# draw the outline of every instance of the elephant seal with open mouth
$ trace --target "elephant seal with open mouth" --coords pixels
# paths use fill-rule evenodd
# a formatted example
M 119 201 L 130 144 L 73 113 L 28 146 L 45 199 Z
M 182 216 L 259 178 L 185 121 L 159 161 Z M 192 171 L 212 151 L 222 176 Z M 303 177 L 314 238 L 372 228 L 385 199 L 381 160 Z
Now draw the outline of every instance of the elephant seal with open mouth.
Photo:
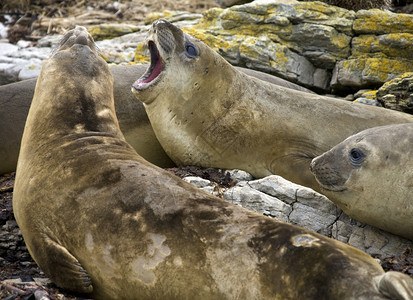
M 311 160 L 329 149 L 347 137 L 364 129 L 381 125 L 413 122 L 413 116 L 381 108 L 358 104 L 290 89 L 265 82 L 242 73 L 227 62 L 218 54 L 202 42 L 184 33 L 178 28 L 164 20 L 158 20 L 153 24 L 148 40 L 148 45 L 151 52 L 151 65 L 147 72 L 133 84 L 132 90 L 138 99 L 143 102 L 154 131 L 160 143 L 170 158 L 178 165 L 194 165 L 230 169 L 242 169 L 257 177 L 264 177 L 272 174 L 276 174 L 296 183 L 319 190 L 318 185 L 309 169 Z
M 25 127 L 17 169 L 13 203 L 14 213 L 30 253 L 48 277 L 60 287 L 73 291 L 90 294 L 97 299 L 383 299 L 390 297 L 406 299 L 413 296 L 412 279 L 402 273 L 392 272 L 385 273 L 375 260 L 360 250 L 296 226 L 280 222 L 252 212 L 215 197 L 194 187 L 175 176 L 145 161 L 123 138 L 115 113 L 113 95 L 113 79 L 106 62 L 97 55 L 93 40 L 84 28 L 78 27 L 66 34 L 57 51 L 42 67 Z

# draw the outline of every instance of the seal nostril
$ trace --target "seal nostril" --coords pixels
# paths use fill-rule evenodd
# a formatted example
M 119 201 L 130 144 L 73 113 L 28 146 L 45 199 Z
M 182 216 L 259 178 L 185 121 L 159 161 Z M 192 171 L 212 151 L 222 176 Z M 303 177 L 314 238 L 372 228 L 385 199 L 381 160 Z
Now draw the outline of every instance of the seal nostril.
M 78 36 L 77 35 L 75 42 L 77 44 L 87 45 L 88 43 L 88 37 L 86 35 L 82 34 Z

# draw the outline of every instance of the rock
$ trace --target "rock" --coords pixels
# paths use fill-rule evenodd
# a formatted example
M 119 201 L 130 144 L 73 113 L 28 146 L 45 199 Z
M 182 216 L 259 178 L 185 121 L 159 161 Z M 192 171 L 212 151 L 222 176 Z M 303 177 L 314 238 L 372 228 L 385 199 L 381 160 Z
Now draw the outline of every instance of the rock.
M 376 100 L 371 99 L 362 97 L 355 99 L 354 102 L 357 103 L 369 105 L 381 107 L 380 103 Z
M 15 45 L 8 43 L 0 42 L 0 50 L 1 56 L 8 56 L 18 51 L 19 47 Z
M 0 85 L 9 83 L 38 76 L 41 66 L 41 62 L 48 58 L 51 52 L 50 48 L 29 47 L 25 48 L 20 48 L 14 45 L 6 43 L 0 43 Z
M 196 177 L 186 177 L 186 181 L 190 182 L 215 195 L 222 195 L 224 199 L 246 208 L 273 218 L 301 226 L 352 245 L 370 254 L 383 258 L 400 255 L 409 248 L 413 246 L 413 242 L 359 222 L 349 217 L 331 201 L 324 196 L 308 188 L 290 182 L 279 176 L 274 175 L 252 181 L 245 171 L 242 177 L 237 178 L 238 182 L 235 186 L 223 189 L 220 193 L 212 186 L 213 182 Z M 229 170 L 227 174 L 240 174 L 240 170 Z
M 236 185 L 223 193 L 224 199 L 225 199 L 232 203 L 237 204 L 254 211 L 275 218 L 275 219 L 287 222 L 288 220 L 288 216 L 291 212 L 292 209 L 291 206 L 276 198 L 256 190 L 251 187 L 247 185 Z
M 91 34 L 95 41 L 98 41 L 106 39 L 110 39 L 121 36 L 127 34 L 141 31 L 142 27 L 143 26 L 139 26 L 127 24 L 100 24 L 98 25 L 94 25 L 89 27 L 88 30 L 90 34 Z
M 215 2 L 219 4 L 222 7 L 229 7 L 234 5 L 238 5 L 250 2 L 253 0 L 215 0 Z
M 247 4 L 235 6 L 225 9 L 212 9 L 207 11 L 201 21 L 192 28 L 185 28 L 186 31 L 204 41 L 234 65 L 245 66 L 273 74 L 313 89 L 327 91 L 331 88 L 336 92 L 344 90 L 356 91 L 362 88 L 377 87 L 413 68 L 413 51 L 412 16 L 374 9 L 355 12 L 319 2 L 271 1 L 255 1 Z M 361 2 L 355 5 L 366 6 L 383 6 L 389 1 Z M 346 1 L 336 1 L 342 3 Z
M 252 68 L 274 74 L 294 82 L 317 89 L 325 90 L 329 88 L 331 73 L 327 70 L 333 68 L 335 63 L 350 55 L 351 26 L 355 13 L 318 2 L 311 3 L 303 2 L 272 2 L 264 3 L 255 1 L 251 3 L 226 9 L 212 9 L 206 12 L 200 23 L 191 28 L 183 28 L 189 33 L 204 41 L 233 64 Z
M 51 299 L 49 294 L 45 291 L 40 289 L 34 292 L 34 296 L 36 300 L 49 300 Z
M 403 33 L 395 33 L 379 35 L 365 35 L 357 36 L 352 39 L 352 56 L 362 56 L 369 55 L 373 57 L 378 55 L 391 58 L 400 58 L 404 59 L 413 60 L 413 34 L 409 33 L 401 32 Z
M 379 103 L 383 106 L 387 108 L 396 110 L 408 113 L 413 113 L 413 72 L 409 72 L 386 83 L 381 87 L 377 90 L 376 96 Z
M 363 57 L 359 58 L 354 58 L 338 62 L 334 69 L 331 83 L 331 87 L 336 91 L 348 88 L 358 89 L 361 88 L 379 86 L 392 79 L 413 69 L 413 60 L 401 59 L 403 58 L 394 59 L 382 57 L 372 57 L 370 58 Z
M 30 41 L 21 40 L 17 42 L 16 45 L 20 48 L 26 48 L 30 46 L 32 46 L 32 42 Z
M 273 175 L 258 180 L 250 181 L 248 185 L 260 191 L 275 197 L 292 206 L 292 211 L 288 218 L 288 222 L 302 226 L 325 235 L 331 235 L 331 229 L 332 225 L 342 211 L 333 203 L 324 196 L 310 189 L 290 182 L 279 176 Z
M 378 35 L 392 33 L 413 33 L 413 16 L 408 14 L 398 14 L 387 11 L 383 11 L 376 9 L 369 10 L 361 10 L 356 13 L 356 17 L 353 24 L 353 29 L 356 35 L 363 34 L 371 34 Z
M 319 0 L 326 3 L 330 5 L 334 5 L 337 6 L 351 10 L 358 11 L 358 10 L 376 8 L 385 9 L 389 9 L 392 2 L 391 0 L 372 0 L 368 1 L 364 0 L 360 0 L 356 1 L 352 0 Z M 302 0 L 305 1 L 313 1 L 311 0 Z
M 233 170 L 228 170 L 227 172 L 231 178 L 235 180 L 236 181 L 249 181 L 254 179 L 252 175 L 242 170 L 235 169 Z
M 43 37 L 37 42 L 38 47 L 47 47 L 56 48 L 59 43 L 62 37 L 62 35 L 48 35 Z
M 41 60 L 35 59 L 37 60 L 33 60 L 28 64 L 24 65 L 18 74 L 18 80 L 23 80 L 37 77 L 40 73 L 41 68 L 42 64 Z
M 202 18 L 202 14 L 192 13 L 184 11 L 176 11 L 166 10 L 162 12 L 151 13 L 146 16 L 145 24 L 150 25 L 155 21 L 161 18 L 165 19 L 172 23 L 174 23 L 178 26 L 192 26 L 198 23 L 201 18 Z
M 116 38 L 98 41 L 96 43 L 100 50 L 102 57 L 109 63 L 122 64 L 126 64 L 137 60 L 135 58 L 136 45 L 144 42 L 147 36 L 148 27 L 145 26 L 146 30 L 142 30 L 134 33 L 126 34 Z
M 189 177 L 184 177 L 183 180 L 192 184 L 199 188 L 203 188 L 207 186 L 212 184 L 211 181 L 204 179 L 201 178 L 196 176 L 187 176 Z

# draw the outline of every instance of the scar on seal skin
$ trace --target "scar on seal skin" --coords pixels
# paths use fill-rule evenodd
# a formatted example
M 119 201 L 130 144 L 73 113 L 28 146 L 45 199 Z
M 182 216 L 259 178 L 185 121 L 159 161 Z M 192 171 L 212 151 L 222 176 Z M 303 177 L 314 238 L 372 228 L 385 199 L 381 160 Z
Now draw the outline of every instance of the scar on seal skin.
M 78 27 L 66 34 L 60 47 L 43 65 L 25 127 L 17 169 L 13 203 L 14 213 L 30 253 L 47 276 L 60 287 L 76 292 L 89 293 L 95 299 L 349 299 L 386 299 L 385 294 L 413 296 L 412 279 L 401 273 L 386 273 L 374 259 L 360 250 L 296 226 L 280 222 L 244 209 L 200 190 L 143 159 L 126 141 L 121 132 L 115 112 L 113 94 L 113 78 L 105 61 L 96 53 L 93 41 L 84 28 Z
M 413 134 L 413 123 L 377 127 L 365 130 L 348 138 L 331 149 L 313 160 L 311 164 L 311 170 L 314 174 L 324 193 L 333 201 L 342 208 L 344 212 L 355 219 L 409 239 L 413 240 L 413 162 L 412 158 Z

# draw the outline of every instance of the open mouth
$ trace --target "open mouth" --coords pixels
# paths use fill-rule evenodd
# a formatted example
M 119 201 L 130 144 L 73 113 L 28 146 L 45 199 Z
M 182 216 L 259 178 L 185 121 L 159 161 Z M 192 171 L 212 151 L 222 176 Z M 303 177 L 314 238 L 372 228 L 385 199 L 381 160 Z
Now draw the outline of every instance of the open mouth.
M 141 90 L 145 88 L 157 78 L 162 71 L 163 66 L 162 65 L 162 60 L 160 56 L 159 52 L 154 42 L 149 40 L 148 45 L 150 51 L 151 59 L 151 63 L 149 67 L 145 73 L 133 84 L 133 87 L 138 90 Z

